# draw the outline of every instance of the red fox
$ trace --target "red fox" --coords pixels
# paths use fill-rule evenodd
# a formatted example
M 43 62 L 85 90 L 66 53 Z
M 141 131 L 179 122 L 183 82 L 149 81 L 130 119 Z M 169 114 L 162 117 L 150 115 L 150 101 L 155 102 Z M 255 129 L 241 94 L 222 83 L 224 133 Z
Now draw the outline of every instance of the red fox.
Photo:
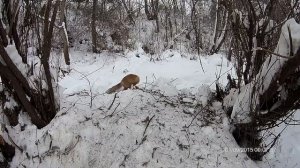
M 108 94 L 112 94 L 110 93 L 118 92 L 122 90 L 127 90 L 128 88 L 137 87 L 135 86 L 139 83 L 140 79 L 138 75 L 133 74 L 129 74 L 125 76 L 121 81 L 121 82 L 114 86 L 110 88 L 105 92 Z

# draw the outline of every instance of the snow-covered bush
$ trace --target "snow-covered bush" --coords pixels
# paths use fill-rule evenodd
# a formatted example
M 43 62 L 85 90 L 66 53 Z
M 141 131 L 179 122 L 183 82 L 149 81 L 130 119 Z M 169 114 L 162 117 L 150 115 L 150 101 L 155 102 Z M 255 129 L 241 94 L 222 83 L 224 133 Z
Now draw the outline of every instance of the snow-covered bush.
M 269 144 L 265 144 L 261 142 L 268 135 L 263 131 L 277 126 L 281 119 L 291 116 L 292 110 L 299 108 L 300 104 L 298 103 L 300 87 L 299 83 L 300 51 L 300 26 L 294 18 L 287 20 L 281 29 L 281 35 L 274 53 L 266 58 L 258 73 L 252 81 L 240 89 L 239 94 L 229 94 L 226 99 L 226 105 L 232 106 L 231 118 L 237 127 L 234 133 L 236 137 L 240 138 L 238 142 L 246 147 L 252 146 L 261 147 L 268 151 L 274 145 L 276 140 Z M 252 154 L 252 158 L 259 159 L 266 153 L 262 152 L 258 152 L 257 154 Z

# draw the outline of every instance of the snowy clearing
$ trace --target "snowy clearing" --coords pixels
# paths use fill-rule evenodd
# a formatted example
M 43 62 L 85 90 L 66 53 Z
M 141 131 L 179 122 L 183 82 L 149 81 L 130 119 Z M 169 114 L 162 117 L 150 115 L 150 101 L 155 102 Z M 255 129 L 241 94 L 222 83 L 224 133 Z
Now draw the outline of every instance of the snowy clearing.
M 107 53 L 87 55 L 83 53 L 72 53 L 73 56 L 71 66 L 72 72 L 58 83 L 65 88 L 64 93 L 69 95 L 80 92 L 84 90 L 90 90 L 90 84 L 94 93 L 103 93 L 111 86 L 116 84 L 127 74 L 131 73 L 139 75 L 141 80 L 139 86 L 148 88 L 154 85 L 154 82 L 161 82 L 166 85 L 170 85 L 174 87 L 178 90 L 191 89 L 191 93 L 196 93 L 199 86 L 204 85 L 209 85 L 212 89 L 216 88 L 214 83 L 217 77 L 221 74 L 219 83 L 226 85 L 227 81 L 227 73 L 235 76 L 232 65 L 224 58 L 217 54 L 208 57 L 201 57 L 201 61 L 203 65 L 204 73 L 199 62 L 200 61 L 188 59 L 192 56 L 186 58 L 182 58 L 181 54 L 175 51 L 170 51 L 168 50 L 161 55 L 162 61 L 150 61 L 150 57 L 143 55 L 142 51 L 129 51 L 125 57 L 121 55 L 112 55 Z

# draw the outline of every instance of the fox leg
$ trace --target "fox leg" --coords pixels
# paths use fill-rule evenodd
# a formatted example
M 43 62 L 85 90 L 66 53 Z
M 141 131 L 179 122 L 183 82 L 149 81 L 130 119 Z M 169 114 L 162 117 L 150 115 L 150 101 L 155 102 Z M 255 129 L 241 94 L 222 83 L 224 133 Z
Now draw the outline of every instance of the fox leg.
M 133 89 L 138 89 L 138 86 L 132 84 L 130 88 Z

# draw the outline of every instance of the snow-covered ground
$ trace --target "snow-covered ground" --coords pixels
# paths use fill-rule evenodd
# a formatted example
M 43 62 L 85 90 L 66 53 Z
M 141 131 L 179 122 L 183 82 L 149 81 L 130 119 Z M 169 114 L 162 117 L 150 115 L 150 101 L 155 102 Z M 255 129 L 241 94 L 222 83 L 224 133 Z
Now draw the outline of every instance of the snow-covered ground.
M 291 117 L 289 122 L 287 122 L 291 125 L 287 125 L 284 123 L 280 124 L 280 126 L 273 129 L 274 134 L 277 135 L 281 132 L 281 135 L 278 140 L 278 141 L 271 151 L 271 152 L 266 155 L 263 160 L 263 162 L 259 162 L 260 167 L 284 168 L 282 167 L 289 168 L 296 168 L 300 167 L 300 162 L 299 158 L 300 152 L 300 142 L 299 144 L 300 136 L 300 126 L 299 128 L 300 121 L 300 110 L 297 110 L 294 115 L 295 116 Z
M 216 78 L 221 75 L 219 82 L 224 85 L 227 83 L 226 77 L 228 73 L 235 76 L 232 66 L 222 55 L 216 55 L 201 57 L 204 73 L 199 60 L 191 60 L 192 56 L 182 57 L 177 51 L 166 51 L 160 56 L 161 60 L 151 60 L 140 50 L 135 51 L 129 51 L 124 55 L 120 55 L 108 53 L 96 54 L 71 51 L 71 72 L 60 79 L 59 84 L 61 88 L 61 109 L 49 125 L 39 130 L 28 122 L 27 116 L 21 113 L 20 124 L 12 128 L 8 128 L 11 137 L 25 152 L 16 149 L 16 155 L 11 163 L 11 167 L 33 167 L 50 168 L 57 167 L 72 168 L 87 167 L 104 168 L 126 167 L 130 168 L 141 167 L 171 167 L 178 168 L 189 167 L 193 168 L 198 167 L 208 168 L 213 167 L 231 168 L 248 167 L 254 168 L 259 166 L 247 157 L 245 153 L 237 152 L 239 148 L 229 130 L 229 122 L 219 102 L 212 102 L 210 106 L 206 106 L 212 90 L 214 90 Z M 139 75 L 141 79 L 138 90 L 128 90 L 109 95 L 104 93 L 108 88 L 118 83 L 125 75 L 131 73 Z M 264 161 L 260 167 L 267 165 Z M 24 124 L 28 125 L 23 129 Z

